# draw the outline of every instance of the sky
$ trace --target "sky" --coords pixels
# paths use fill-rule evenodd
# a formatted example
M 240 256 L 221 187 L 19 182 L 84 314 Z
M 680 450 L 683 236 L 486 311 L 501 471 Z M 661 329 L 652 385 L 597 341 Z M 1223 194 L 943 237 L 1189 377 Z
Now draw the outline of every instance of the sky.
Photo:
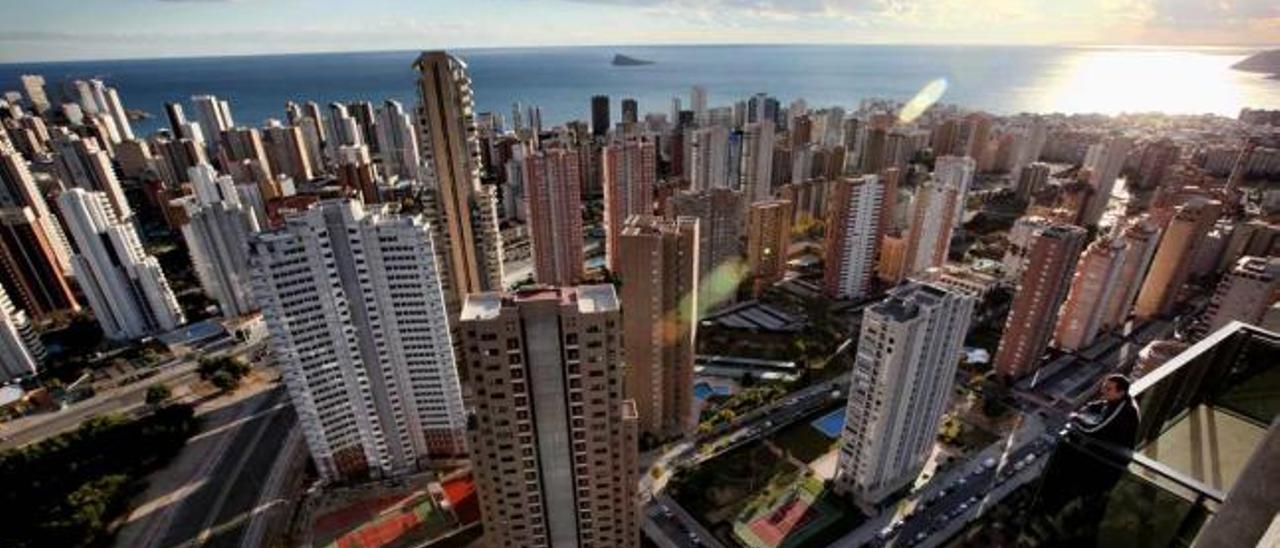
M 0 62 L 438 48 L 594 45 L 740 43 L 1066 44 L 1127 45 L 1239 45 L 1280 47 L 1280 0 L 364 0 L 0 0 Z

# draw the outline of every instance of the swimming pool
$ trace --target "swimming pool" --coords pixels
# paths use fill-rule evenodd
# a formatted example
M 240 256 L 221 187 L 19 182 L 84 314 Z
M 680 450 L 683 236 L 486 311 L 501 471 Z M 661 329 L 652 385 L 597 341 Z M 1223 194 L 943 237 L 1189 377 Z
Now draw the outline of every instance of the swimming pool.
M 834 439 L 839 437 L 845 421 L 845 409 L 841 408 L 833 411 L 811 422 L 811 426 L 829 437 Z

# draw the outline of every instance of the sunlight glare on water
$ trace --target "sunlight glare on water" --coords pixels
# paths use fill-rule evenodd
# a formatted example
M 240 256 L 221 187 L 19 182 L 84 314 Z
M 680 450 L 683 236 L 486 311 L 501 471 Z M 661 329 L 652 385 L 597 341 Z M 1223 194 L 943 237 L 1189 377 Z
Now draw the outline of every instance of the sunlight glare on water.
M 1080 51 L 1061 68 L 1048 74 L 1047 96 L 1042 111 L 1087 112 L 1110 114 L 1159 111 L 1169 113 L 1235 113 L 1242 104 L 1267 105 L 1266 98 L 1247 97 L 1248 89 L 1257 88 L 1257 80 L 1265 79 L 1264 75 L 1235 71 L 1229 67 L 1241 57 L 1186 50 L 1097 49 Z

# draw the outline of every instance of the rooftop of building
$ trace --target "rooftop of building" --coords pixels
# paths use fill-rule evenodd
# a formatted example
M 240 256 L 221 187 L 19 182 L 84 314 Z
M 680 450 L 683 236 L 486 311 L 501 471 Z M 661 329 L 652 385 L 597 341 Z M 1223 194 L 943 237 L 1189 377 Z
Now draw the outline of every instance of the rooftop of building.
M 496 318 L 504 306 L 511 306 L 521 303 L 551 301 L 566 305 L 576 304 L 580 313 L 596 313 L 619 310 L 619 304 L 616 291 L 610 283 L 572 287 L 559 287 L 538 285 L 512 292 L 493 292 L 475 293 L 468 295 L 460 313 L 460 318 L 465 321 L 484 320 Z

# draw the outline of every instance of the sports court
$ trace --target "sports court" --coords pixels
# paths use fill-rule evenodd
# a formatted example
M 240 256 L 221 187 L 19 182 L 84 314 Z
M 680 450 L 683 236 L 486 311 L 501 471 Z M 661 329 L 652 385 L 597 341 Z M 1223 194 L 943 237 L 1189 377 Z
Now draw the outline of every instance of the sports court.
M 754 512 L 749 506 L 734 522 L 735 536 L 745 545 L 754 548 L 771 548 L 797 546 L 840 519 L 840 512 L 819 498 L 823 490 L 823 482 L 806 477 L 785 489 L 770 501 Z

